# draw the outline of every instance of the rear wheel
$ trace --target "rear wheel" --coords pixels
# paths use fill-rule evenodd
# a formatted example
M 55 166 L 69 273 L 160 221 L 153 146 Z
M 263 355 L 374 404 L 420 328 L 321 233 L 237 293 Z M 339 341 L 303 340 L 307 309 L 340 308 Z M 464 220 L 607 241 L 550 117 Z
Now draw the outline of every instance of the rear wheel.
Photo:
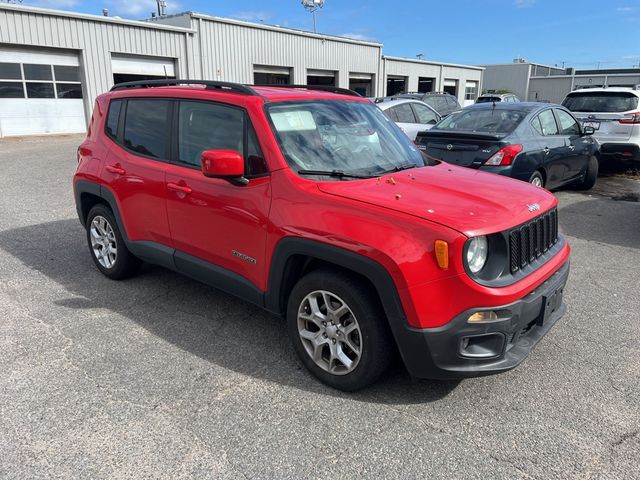
M 535 171 L 531 176 L 528 182 L 535 186 L 539 187 L 544 188 L 544 179 L 540 171 Z
M 576 184 L 577 188 L 581 190 L 589 190 L 594 186 L 596 182 L 599 169 L 599 163 L 598 159 L 593 155 L 589 160 L 588 166 L 583 179 Z
M 374 293 L 367 288 L 355 277 L 330 270 L 321 269 L 311 272 L 300 280 L 293 289 L 288 302 L 287 315 L 288 331 L 295 350 L 302 362 L 309 371 L 327 385 L 341 390 L 350 391 L 362 388 L 376 381 L 389 366 L 392 356 L 393 348 L 385 317 Z
M 127 249 L 112 212 L 105 204 L 98 204 L 91 209 L 87 217 L 86 226 L 88 246 L 93 260 L 100 271 L 106 276 L 115 280 L 127 278 L 138 272 L 141 261 Z

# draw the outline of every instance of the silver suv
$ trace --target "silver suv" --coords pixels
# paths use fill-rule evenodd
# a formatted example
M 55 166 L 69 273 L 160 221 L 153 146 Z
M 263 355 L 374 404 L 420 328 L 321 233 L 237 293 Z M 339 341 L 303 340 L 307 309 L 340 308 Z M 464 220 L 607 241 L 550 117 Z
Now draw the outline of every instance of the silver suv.
M 577 90 L 568 94 L 562 104 L 571 111 L 584 127 L 592 127 L 595 131 L 594 136 L 601 145 L 601 159 L 608 157 L 615 157 L 620 159 L 640 161 L 640 85 L 635 88 L 594 88 Z

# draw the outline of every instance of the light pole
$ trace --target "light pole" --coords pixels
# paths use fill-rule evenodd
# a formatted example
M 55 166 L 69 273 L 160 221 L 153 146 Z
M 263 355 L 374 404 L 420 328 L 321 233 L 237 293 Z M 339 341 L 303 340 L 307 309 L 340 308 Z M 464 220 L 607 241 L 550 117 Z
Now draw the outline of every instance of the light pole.
M 313 18 L 314 33 L 317 33 L 316 24 L 316 12 L 324 7 L 325 0 L 302 0 L 301 2 L 303 6 L 306 10 L 312 14 Z

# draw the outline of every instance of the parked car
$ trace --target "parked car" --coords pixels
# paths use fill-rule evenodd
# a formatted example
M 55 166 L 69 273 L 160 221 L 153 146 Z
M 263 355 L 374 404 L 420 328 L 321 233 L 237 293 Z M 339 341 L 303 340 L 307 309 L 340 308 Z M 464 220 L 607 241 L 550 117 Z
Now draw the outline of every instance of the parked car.
M 462 108 L 456 97 L 445 92 L 437 92 L 417 93 L 405 93 L 394 95 L 395 98 L 411 98 L 419 100 L 425 103 L 435 110 L 441 117 L 445 117 L 453 112 L 461 109 Z
M 431 128 L 442 118 L 438 113 L 426 104 L 418 100 L 387 97 L 380 99 L 376 99 L 376 103 L 383 112 L 400 127 L 411 140 L 415 140 L 417 133 Z
M 592 138 L 593 128 L 583 129 L 569 111 L 562 106 L 545 104 L 500 102 L 475 104 L 453 114 L 440 122 L 431 130 L 418 135 L 416 143 L 432 158 L 463 166 L 508 176 L 550 189 L 573 183 L 583 189 L 589 189 L 595 184 L 598 171 L 598 143 Z
M 569 93 L 562 104 L 573 113 L 583 126 L 592 127 L 595 131 L 594 136 L 601 145 L 601 159 L 612 157 L 640 162 L 640 110 L 639 106 L 640 86 L 635 89 L 627 88 L 595 88 L 579 90 Z
M 522 101 L 514 94 L 509 93 L 507 94 L 503 94 L 487 93 L 479 96 L 475 103 L 486 103 L 509 102 L 513 103 Z
M 353 390 L 374 382 L 386 369 L 397 349 L 410 373 L 417 378 L 457 378 L 503 372 L 518 365 L 565 312 L 562 296 L 569 271 L 570 246 L 558 230 L 557 198 L 549 192 L 510 179 L 428 160 L 405 135 L 375 105 L 362 97 L 305 88 L 254 87 L 213 81 L 158 80 L 120 84 L 97 98 L 87 137 L 78 150 L 78 163 L 73 182 L 78 216 L 85 229 L 89 252 L 98 270 L 115 281 L 137 274 L 142 260 L 165 267 L 247 300 L 287 320 L 286 329 L 302 364 L 323 382 L 338 389 Z

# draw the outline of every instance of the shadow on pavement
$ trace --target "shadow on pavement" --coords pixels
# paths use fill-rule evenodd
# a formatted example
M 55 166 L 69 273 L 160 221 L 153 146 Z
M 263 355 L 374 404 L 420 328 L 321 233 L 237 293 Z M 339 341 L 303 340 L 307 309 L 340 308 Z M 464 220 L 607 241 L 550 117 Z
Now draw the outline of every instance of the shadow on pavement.
M 561 225 L 561 230 L 564 234 L 581 239 L 632 248 L 640 248 L 640 204 L 636 202 L 618 201 L 605 198 L 592 197 L 587 200 L 569 204 L 559 209 L 559 217 Z
M 298 361 L 288 340 L 285 325 L 281 319 L 245 302 L 173 272 L 158 267 L 146 266 L 140 275 L 127 281 L 115 282 L 103 277 L 92 263 L 85 241 L 84 233 L 76 218 L 29 226 L 0 232 L 0 248 L 65 288 L 73 297 L 53 301 L 56 305 L 77 310 L 106 309 L 134 321 L 151 333 L 184 350 L 232 371 L 313 392 L 341 397 L 347 395 L 324 386 L 309 375 Z M 370 388 L 350 395 L 358 401 L 392 404 L 423 403 L 438 400 L 448 395 L 459 383 L 412 380 L 401 365 L 396 365 L 388 375 Z

